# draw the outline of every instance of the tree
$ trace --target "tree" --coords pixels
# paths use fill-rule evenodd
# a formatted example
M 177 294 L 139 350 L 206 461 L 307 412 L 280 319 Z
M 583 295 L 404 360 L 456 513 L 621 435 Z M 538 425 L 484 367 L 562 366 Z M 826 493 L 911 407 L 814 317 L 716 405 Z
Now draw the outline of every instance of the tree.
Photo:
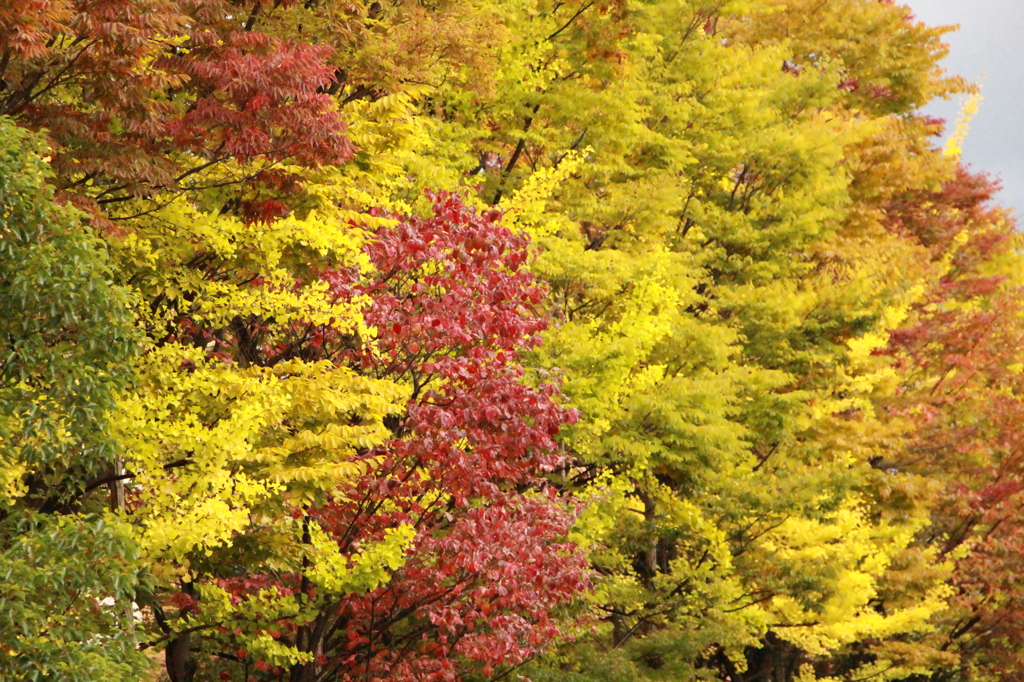
M 1007 574 L 1018 546 L 1019 299 L 1017 242 L 1003 213 L 985 207 L 992 187 L 934 146 L 943 124 L 919 114 L 922 104 L 972 87 L 939 71 L 945 29 L 924 27 L 897 3 L 854 0 L 587 2 L 215 2 L 66 0 L 0 9 L 0 104 L 21 127 L 48 131 L 58 200 L 83 207 L 110 254 L 110 274 L 128 293 L 141 348 L 109 421 L 124 462 L 61 475 L 63 515 L 96 504 L 104 485 L 125 488 L 124 508 L 105 522 L 130 531 L 151 579 L 135 588 L 141 647 L 164 647 L 171 679 L 500 679 L 521 669 L 538 680 L 913 680 L 931 674 L 964 681 L 1019 674 L 1019 584 Z M 12 485 L 37 485 L 14 469 Z
M 577 460 L 561 482 L 565 490 L 598 499 L 587 527 L 600 579 L 596 604 L 606 623 L 597 638 L 565 654 L 583 677 L 794 676 L 844 665 L 843 674 L 901 676 L 927 669 L 927 654 L 905 656 L 899 645 L 927 630 L 931 618 L 945 607 L 947 570 L 936 549 L 915 546 L 914 536 L 928 525 L 935 485 L 911 472 L 882 481 L 870 464 L 907 445 L 901 425 L 880 407 L 897 389 L 895 363 L 883 355 L 889 329 L 902 323 L 935 277 L 920 246 L 887 231 L 884 209 L 891 197 L 908 188 L 934 188 L 953 168 L 930 144 L 935 124 L 912 113 L 922 101 L 965 85 L 937 73 L 941 32 L 909 21 L 901 8 L 882 3 L 818 3 L 824 20 L 804 23 L 796 12 L 776 20 L 745 2 L 710 9 L 696 3 L 657 3 L 640 8 L 615 5 L 540 4 L 525 22 L 513 11 L 505 19 L 515 37 L 500 64 L 497 99 L 489 104 L 443 89 L 432 104 L 447 144 L 424 152 L 447 164 L 452 146 L 464 148 L 469 175 L 485 201 L 503 201 L 534 174 L 553 196 L 522 222 L 544 249 L 534 269 L 552 286 L 552 313 L 557 322 L 532 362 L 565 376 L 564 391 L 584 416 L 562 439 Z M 863 54 L 844 37 L 863 28 L 877 42 Z M 874 603 L 900 583 L 907 589 L 882 614 Z M 880 89 L 867 92 L 851 87 L 851 70 Z M 571 678 L 562 670 L 536 673 Z
M 537 600 L 532 615 L 512 614 L 522 595 L 496 611 L 478 639 L 499 648 L 443 646 L 449 630 L 438 631 L 439 649 L 418 651 L 409 670 L 453 670 L 449 655 L 463 657 L 462 667 L 516 664 L 556 634 L 552 611 L 587 584 L 572 546 L 563 539 L 572 515 L 561 505 L 526 494 L 538 484 L 531 469 L 558 459 L 550 435 L 568 415 L 549 386 L 522 383 L 512 362 L 518 345 L 535 342 L 521 330 L 543 324 L 521 308 L 541 295 L 523 274 L 508 277 L 509 304 L 497 319 L 466 321 L 478 340 L 436 350 L 466 360 L 489 379 L 463 396 L 459 377 L 445 377 L 445 386 L 470 409 L 475 390 L 505 406 L 471 418 L 480 422 L 509 414 L 510 435 L 467 445 L 424 404 L 406 401 L 420 389 L 405 375 L 363 366 L 390 332 L 366 322 L 375 297 L 399 294 L 373 288 L 372 234 L 400 221 L 368 210 L 395 203 L 369 183 L 376 160 L 366 153 L 356 160 L 339 109 L 352 103 L 358 138 L 366 151 L 394 140 L 394 130 L 381 136 L 390 91 L 409 79 L 428 79 L 463 61 L 461 83 L 488 69 L 490 61 L 461 60 L 468 46 L 492 26 L 483 11 L 469 19 L 452 6 L 328 4 L 132 3 L 24 5 L 3 10 L 3 107 L 24 127 L 48 130 L 60 199 L 85 207 L 110 247 L 115 277 L 130 290 L 143 352 L 132 364 L 138 381 L 121 395 L 112 426 L 125 455 L 125 470 L 104 478 L 127 489 L 125 512 L 153 581 L 136 595 L 151 629 L 142 635 L 143 647 L 164 647 L 172 680 L 286 668 L 296 680 L 327 675 L 340 664 L 347 641 L 326 625 L 361 593 L 383 589 L 406 560 L 416 560 L 409 570 L 425 570 L 450 523 L 453 540 L 475 527 L 529 540 L 540 562 L 512 573 Z M 421 529 L 390 516 L 387 453 L 415 479 L 421 467 L 405 450 L 441 435 L 451 439 L 446 483 L 472 475 L 456 501 L 432 499 Z M 509 251 L 481 262 L 487 278 L 445 282 L 455 294 L 473 297 L 525 261 L 525 244 L 503 236 Z M 365 503 L 385 510 L 332 540 L 320 517 L 323 508 L 350 515 L 345 496 L 375 492 Z M 433 619 L 430 597 L 418 609 L 400 606 L 393 624 L 370 620 L 368 631 L 390 637 L 410 619 Z M 474 218 L 469 244 L 450 243 L 440 255 L 478 251 L 488 231 Z M 466 595 L 496 590 L 495 575 L 475 566 Z M 374 643 L 362 657 L 369 667 L 404 661 L 407 654 L 378 651 Z M 416 438 L 395 433 L 410 412 L 427 421 Z M 477 475 L 455 460 L 463 449 L 468 461 L 498 460 Z M 505 355 L 477 358 L 494 336 Z M 450 221 L 470 219 L 450 202 Z M 428 25 L 439 30 L 418 36 L 412 28 Z M 464 595 L 451 609 L 473 603 Z M 550 594 L 537 586 L 554 580 Z
M 882 466 L 920 472 L 942 483 L 933 526 L 927 538 L 957 565 L 951 582 L 956 592 L 931 639 L 935 647 L 950 654 L 945 665 L 937 669 L 935 677 L 946 680 L 1010 679 L 1019 674 L 1022 652 L 1020 645 L 1020 585 L 1008 563 L 1019 544 L 1018 506 L 1020 502 L 1017 420 L 1020 413 L 1019 349 L 1021 338 L 1020 287 L 1017 262 L 1018 236 L 1011 216 L 991 202 L 998 186 L 988 178 L 963 168 L 937 192 L 909 193 L 893 201 L 888 213 L 895 227 L 919 240 L 938 264 L 942 276 L 927 293 L 909 323 L 894 331 L 888 351 L 904 366 L 904 389 L 889 409 L 909 420 L 915 436 L 902 457 L 885 462 Z
M 174 680 L 264 672 L 269 680 L 287 669 L 291 679 L 453 679 L 477 668 L 488 671 L 520 664 L 560 633 L 558 612 L 588 585 L 580 555 L 566 538 L 573 514 L 536 486 L 561 461 L 552 437 L 572 414 L 560 405 L 552 384 L 526 384 L 516 357 L 535 343 L 545 321 L 529 312 L 544 296 L 525 269 L 527 240 L 496 225 L 497 214 L 477 215 L 454 196 L 440 195 L 430 219 L 393 220 L 365 244 L 370 270 L 340 263 L 320 273 L 338 310 L 366 300 L 365 327 L 358 332 L 322 318 L 283 324 L 250 317 L 244 337 L 237 326 L 220 329 L 195 315 L 183 324 L 182 339 L 204 352 L 173 344 L 149 357 L 164 369 L 151 377 L 139 415 L 154 415 L 170 394 L 176 396 L 178 419 L 163 416 L 149 424 L 129 423 L 123 435 L 133 472 L 134 520 L 162 578 L 183 577 L 181 588 L 152 604 L 169 637 L 168 666 Z M 190 517 L 190 533 L 169 533 L 166 508 Z M 393 403 L 397 382 L 409 397 L 404 407 Z M 260 339 L 250 352 L 243 343 L 249 337 Z M 166 352 L 179 363 L 170 371 Z
M 0 368 L 0 571 L 0 676 L 19 679 L 96 680 L 131 677 L 145 669 L 146 659 L 136 651 L 131 601 L 144 568 L 138 563 L 138 549 L 125 525 L 104 515 L 105 499 L 95 493 L 116 466 L 117 445 L 110 437 L 107 420 L 117 394 L 131 378 L 126 368 L 136 348 L 124 289 L 112 285 L 103 245 L 84 229 L 82 213 L 54 204 L 50 173 L 44 158 L 48 152 L 40 138 L 17 128 L 6 118 L 0 118 L 0 344 L 3 359 Z

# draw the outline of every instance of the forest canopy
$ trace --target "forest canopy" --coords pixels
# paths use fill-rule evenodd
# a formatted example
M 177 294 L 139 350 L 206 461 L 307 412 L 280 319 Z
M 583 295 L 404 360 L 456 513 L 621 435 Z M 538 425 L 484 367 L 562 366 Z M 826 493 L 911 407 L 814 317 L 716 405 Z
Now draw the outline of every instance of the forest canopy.
M 960 162 L 958 144 L 966 130 L 923 113 L 936 97 L 975 103 L 976 87 L 940 68 L 948 27 L 929 27 L 891 0 L 20 0 L 0 4 L 0 679 L 81 682 L 132 680 L 534 682 L 1014 682 L 1024 674 L 1024 252 L 1010 212 L 993 199 L 999 183 Z

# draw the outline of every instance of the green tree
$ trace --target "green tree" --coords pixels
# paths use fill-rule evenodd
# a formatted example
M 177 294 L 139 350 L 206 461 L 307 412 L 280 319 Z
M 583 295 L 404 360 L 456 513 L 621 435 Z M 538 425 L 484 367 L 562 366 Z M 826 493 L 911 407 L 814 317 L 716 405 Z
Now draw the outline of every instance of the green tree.
M 105 513 L 110 497 L 105 482 L 116 488 L 116 447 L 106 425 L 117 392 L 125 388 L 135 340 L 125 292 L 111 284 L 104 246 L 86 230 L 80 212 L 54 204 L 45 144 L 38 137 L 16 127 L 7 118 L 0 119 L 0 441 L 0 678 L 35 680 L 95 680 L 128 679 L 144 670 L 147 661 L 135 648 L 132 601 L 141 570 L 137 550 L 124 524 Z

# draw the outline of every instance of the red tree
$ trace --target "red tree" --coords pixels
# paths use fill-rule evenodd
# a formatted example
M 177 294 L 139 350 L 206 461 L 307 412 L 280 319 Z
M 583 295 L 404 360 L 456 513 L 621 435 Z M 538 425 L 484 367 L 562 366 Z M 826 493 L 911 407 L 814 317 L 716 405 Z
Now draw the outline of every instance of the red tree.
M 1013 220 L 991 201 L 999 186 L 985 176 L 962 169 L 940 192 L 918 193 L 895 202 L 888 208 L 893 226 L 930 249 L 936 262 L 952 252 L 949 270 L 920 304 L 914 324 L 894 331 L 890 347 L 906 377 L 904 390 L 892 409 L 912 423 L 912 440 L 903 461 L 884 464 L 925 473 L 946 483 L 935 505 L 935 526 L 929 532 L 947 554 L 959 548 L 967 554 L 958 560 L 952 583 L 957 590 L 950 611 L 944 614 L 937 642 L 939 648 L 959 655 L 960 665 L 935 674 L 936 679 L 973 679 L 970 669 L 974 666 L 1011 680 L 1024 664 L 1024 583 L 1018 567 L 1024 551 L 1024 433 L 1024 375 L 1020 370 L 1024 340 L 1024 289 L 1012 282 L 999 260 L 1020 247 Z
M 500 226 L 496 210 L 480 215 L 454 195 L 437 195 L 432 217 L 404 219 L 396 228 L 381 230 L 367 248 L 375 273 L 368 277 L 348 268 L 321 273 L 338 299 L 369 296 L 367 320 L 378 332 L 372 341 L 296 328 L 296 338 L 268 340 L 258 361 L 269 364 L 293 357 L 326 357 L 366 373 L 407 383 L 413 389 L 405 415 L 390 422 L 393 438 L 384 446 L 362 453 L 370 472 L 342 491 L 341 501 L 295 513 L 309 515 L 336 540 L 340 554 L 348 557 L 402 523 L 418 531 L 406 564 L 378 589 L 322 605 L 313 623 L 282 622 L 278 639 L 315 655 L 315 662 L 286 671 L 262 665 L 265 679 L 456 680 L 471 672 L 488 677 L 524 662 L 560 635 L 559 613 L 588 588 L 586 562 L 566 536 L 575 513 L 544 484 L 544 474 L 563 465 L 563 457 L 552 437 L 576 415 L 563 406 L 552 383 L 530 383 L 518 361 L 519 353 L 538 344 L 546 319 L 532 312 L 545 293 L 523 266 L 529 257 L 527 239 Z M 218 582 L 239 595 L 273 585 L 290 594 L 312 588 L 297 575 L 276 579 L 242 570 Z M 229 655 L 239 645 L 224 631 L 194 645 L 206 655 Z M 181 607 L 196 608 L 193 600 L 182 596 Z
M 195 182 L 198 172 L 231 161 L 246 163 L 258 159 L 268 164 L 287 158 L 306 165 L 346 161 L 354 154 L 336 105 L 328 90 L 338 80 L 330 46 L 289 40 L 259 29 L 272 13 L 294 12 L 294 3 L 232 2 L 225 0 L 25 0 L 0 6 L 0 114 L 14 117 L 21 126 L 47 130 L 55 153 L 52 162 L 62 193 L 104 221 L 107 215 L 97 209 L 159 191 L 183 192 L 204 188 Z M 242 173 L 233 182 L 252 178 Z
M 337 651 L 345 678 L 451 680 L 470 669 L 488 675 L 498 666 L 520 664 L 559 633 L 551 612 L 587 588 L 583 559 L 565 539 L 571 514 L 544 490 L 541 474 L 562 465 L 563 459 L 553 439 L 561 424 L 576 417 L 560 405 L 553 384 L 528 385 L 517 359 L 520 352 L 538 344 L 545 319 L 531 312 L 545 294 L 523 266 L 528 258 L 527 239 L 497 225 L 498 212 L 479 215 L 452 195 L 438 195 L 430 219 L 409 219 L 396 228 L 380 232 L 368 251 L 379 276 L 368 284 L 350 285 L 345 272 L 327 273 L 336 295 L 367 294 L 373 299 L 367 320 L 381 332 L 375 349 L 366 345 L 335 354 L 378 376 L 401 377 L 413 385 L 413 397 L 389 447 L 368 456 L 384 455 L 386 474 L 366 478 L 350 492 L 356 502 L 320 510 L 344 550 L 360 538 L 373 537 L 397 523 L 411 523 L 421 529 L 411 561 L 387 586 L 340 606 L 340 621 L 347 630 L 344 641 L 325 641 L 325 648 Z M 383 500 L 391 500 L 393 508 L 385 511 Z

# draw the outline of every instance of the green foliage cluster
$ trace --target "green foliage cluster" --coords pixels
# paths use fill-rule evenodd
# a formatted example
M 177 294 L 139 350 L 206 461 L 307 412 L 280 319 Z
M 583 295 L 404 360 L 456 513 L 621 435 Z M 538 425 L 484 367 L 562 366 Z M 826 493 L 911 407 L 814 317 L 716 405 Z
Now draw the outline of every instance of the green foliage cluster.
M 5 679 L 48 680 L 129 679 L 146 668 L 133 633 L 132 600 L 139 585 L 138 544 L 116 519 L 104 520 L 105 495 L 94 495 L 95 481 L 115 471 L 116 445 L 107 428 L 108 412 L 114 408 L 117 392 L 126 388 L 135 339 L 125 291 L 112 285 L 103 244 L 89 232 L 81 212 L 53 203 L 52 176 L 44 158 L 45 142 L 6 119 L 0 119 L 0 353 L 0 482 L 0 632 L 0 677 Z

